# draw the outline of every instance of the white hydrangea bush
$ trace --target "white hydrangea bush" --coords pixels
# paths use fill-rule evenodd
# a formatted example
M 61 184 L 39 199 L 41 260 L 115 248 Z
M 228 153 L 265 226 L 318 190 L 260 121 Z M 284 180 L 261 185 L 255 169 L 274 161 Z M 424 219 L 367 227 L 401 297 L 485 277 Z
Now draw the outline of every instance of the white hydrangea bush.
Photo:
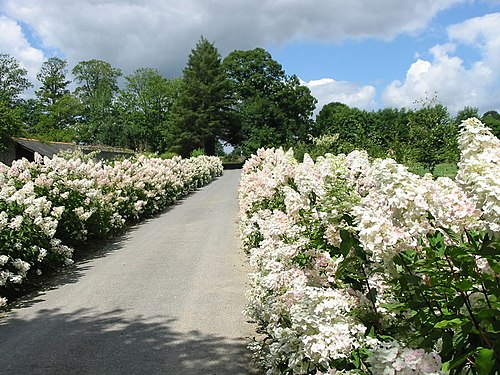
M 500 229 L 500 140 L 493 135 L 488 127 L 475 118 L 471 118 L 463 122 L 461 131 L 458 139 L 461 152 L 461 156 L 458 165 L 459 169 L 456 179 L 457 182 L 478 206 L 482 212 L 482 218 L 485 222 L 492 235 L 498 235 Z
M 73 246 L 92 237 L 105 237 L 111 232 L 124 226 L 127 221 L 138 219 L 158 211 L 195 189 L 204 185 L 223 173 L 220 158 L 204 156 L 188 159 L 175 158 L 166 160 L 141 156 L 133 159 L 116 160 L 110 163 L 94 160 L 79 153 L 68 153 L 51 159 L 37 155 L 34 162 L 29 162 L 25 159 L 17 160 L 9 167 L 0 163 L 0 293 L 23 283 L 30 273 L 40 274 L 44 268 L 62 264 L 72 264 Z M 0 305 L 6 304 L 6 298 L 1 296 Z
M 260 149 L 244 166 L 239 190 L 240 208 L 240 229 L 243 248 L 248 252 L 252 269 L 246 314 L 258 324 L 265 338 L 252 345 L 257 359 L 269 374 L 347 374 L 351 373 L 384 374 L 443 374 L 440 352 L 441 348 L 419 349 L 422 338 L 412 325 L 403 323 L 414 316 L 413 312 L 395 308 L 400 304 L 392 288 L 401 271 L 392 261 L 404 251 L 425 252 L 437 232 L 443 233 L 445 245 L 458 246 L 457 238 L 467 242 L 466 232 L 488 230 L 491 236 L 498 236 L 498 205 L 500 175 L 498 171 L 498 140 L 476 120 L 468 120 L 463 125 L 460 137 L 462 153 L 457 179 L 422 177 L 412 174 L 403 166 L 390 159 L 369 160 L 365 151 L 355 151 L 347 155 L 326 155 L 314 161 L 306 155 L 302 163 L 295 161 L 291 150 L 286 152 L 281 149 Z M 477 272 L 492 272 L 489 262 L 476 255 Z M 372 334 L 375 328 L 381 332 L 393 332 L 392 339 Z M 362 274 L 359 286 L 348 277 Z M 477 295 L 483 293 L 471 293 L 470 302 Z M 426 274 L 416 276 L 425 282 Z M 482 307 L 488 301 L 479 298 Z

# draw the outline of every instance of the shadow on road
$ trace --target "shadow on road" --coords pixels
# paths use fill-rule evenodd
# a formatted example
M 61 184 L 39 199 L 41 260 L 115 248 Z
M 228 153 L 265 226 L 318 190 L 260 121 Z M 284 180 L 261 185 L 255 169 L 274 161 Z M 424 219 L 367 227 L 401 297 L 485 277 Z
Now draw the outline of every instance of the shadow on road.
M 145 319 L 141 316 L 127 318 L 123 309 L 102 313 L 84 309 L 65 314 L 58 309 L 39 311 L 35 318 L 26 320 L 13 317 L 0 322 L 0 353 L 0 374 L 7 374 L 179 374 L 257 374 L 250 366 L 251 354 L 247 346 L 248 340 L 243 338 L 238 340 L 202 334 L 196 331 L 181 333 L 172 328 L 176 320 L 159 315 Z M 16 332 L 32 332 L 29 337 L 16 335 Z

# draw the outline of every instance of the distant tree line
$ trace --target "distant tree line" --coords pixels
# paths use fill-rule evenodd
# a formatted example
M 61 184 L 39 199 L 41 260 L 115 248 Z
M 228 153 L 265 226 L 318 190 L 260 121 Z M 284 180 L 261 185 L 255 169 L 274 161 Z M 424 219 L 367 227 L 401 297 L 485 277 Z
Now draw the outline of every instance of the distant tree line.
M 305 86 L 301 86 L 297 76 L 287 76 L 280 64 L 275 61 L 268 52 L 260 48 L 248 51 L 234 51 L 223 60 L 214 45 L 202 37 L 191 52 L 181 78 L 169 79 L 153 68 L 141 68 L 124 78 L 125 83 L 121 89 L 117 83 L 123 72 L 104 61 L 94 59 L 78 63 L 71 71 L 76 88 L 70 93 L 69 69 L 65 60 L 53 56 L 44 62 L 37 76 L 41 86 L 35 91 L 35 98 L 21 100 L 21 94 L 33 84 L 26 79 L 27 72 L 13 57 L 0 53 L 0 134 L 3 140 L 10 136 L 21 135 L 52 141 L 70 141 L 87 144 L 102 144 L 158 153 L 169 152 L 187 156 L 194 150 L 200 149 L 211 155 L 220 152 L 224 143 L 233 145 L 240 152 L 249 154 L 258 148 L 291 143 L 307 137 L 314 127 L 312 116 L 316 101 Z
M 348 152 L 355 148 L 364 148 L 373 156 L 389 155 L 401 162 L 420 162 L 432 169 L 439 162 L 457 160 L 456 137 L 458 122 L 471 116 L 479 116 L 477 109 L 466 107 L 452 118 L 445 107 L 432 100 L 426 100 L 418 110 L 390 109 L 368 112 L 339 103 L 330 103 L 322 108 L 314 121 L 313 117 L 316 101 L 307 87 L 303 86 L 295 75 L 287 75 L 280 64 L 262 47 L 246 51 L 235 50 L 223 59 L 214 45 L 202 37 L 191 51 L 181 77 L 174 79 L 165 78 L 157 69 L 140 68 L 124 78 L 124 85 L 120 89 L 118 82 L 123 72 L 107 62 L 94 59 L 80 62 L 71 69 L 74 84 L 68 79 L 69 67 L 64 59 L 53 57 L 44 62 L 37 76 L 40 86 L 35 92 L 35 98 L 23 99 L 21 94 L 34 85 L 26 78 L 27 72 L 16 59 L 6 54 L 0 54 L 0 145 L 12 136 L 26 136 L 51 141 L 62 141 L 123 147 L 141 151 L 179 154 L 186 157 L 196 150 L 212 155 L 221 153 L 224 143 L 234 146 L 234 154 L 248 156 L 260 147 L 293 146 L 300 152 L 308 152 L 314 155 L 324 152 Z M 500 127 L 500 115 L 494 110 L 482 115 L 482 120 L 498 134 Z
M 457 141 L 458 129 L 462 121 L 472 117 L 480 118 L 485 124 L 491 128 L 497 137 L 500 135 L 500 115 L 495 111 L 488 111 L 481 116 L 476 108 L 466 107 L 459 111 L 455 116 L 451 116 L 446 107 L 438 103 L 436 98 L 426 98 L 421 100 L 419 109 L 403 109 L 387 108 L 370 112 L 356 108 L 352 108 L 344 104 L 336 102 L 325 105 L 320 111 L 316 119 L 316 135 L 312 139 L 314 144 L 312 148 L 306 145 L 307 150 L 319 155 L 325 152 L 347 153 L 355 149 L 365 149 L 372 157 L 384 157 L 388 156 L 403 164 L 420 164 L 432 172 L 438 163 L 457 163 L 459 156 Z

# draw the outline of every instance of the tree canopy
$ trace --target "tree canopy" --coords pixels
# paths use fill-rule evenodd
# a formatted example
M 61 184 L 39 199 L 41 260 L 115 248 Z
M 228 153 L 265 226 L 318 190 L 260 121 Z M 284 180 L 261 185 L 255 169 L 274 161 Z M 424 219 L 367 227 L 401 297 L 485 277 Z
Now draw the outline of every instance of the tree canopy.
M 68 72 L 67 67 L 67 61 L 56 57 L 51 57 L 43 63 L 39 73 L 37 75 L 37 79 L 41 82 L 41 87 L 35 92 L 40 102 L 40 104 L 47 107 L 53 105 L 61 98 L 70 92 L 68 86 L 71 82 L 66 77 Z
M 113 143 L 113 139 L 117 136 L 115 124 L 111 115 L 114 109 L 113 104 L 113 100 L 118 88 L 117 80 L 121 75 L 121 70 L 117 68 L 112 67 L 110 63 L 101 60 L 91 59 L 91 60 L 79 62 L 72 70 L 75 80 L 79 85 L 75 90 L 75 94 L 81 101 L 84 107 L 84 112 L 82 118 L 82 125 L 77 136 L 84 142 L 89 143 L 101 143 L 108 144 Z
M 22 126 L 22 109 L 20 105 L 20 96 L 24 91 L 32 86 L 27 77 L 27 70 L 20 66 L 19 61 L 7 54 L 0 54 L 0 149 L 4 148 L 10 137 L 20 133 Z
M 117 99 L 117 103 L 120 120 L 123 126 L 123 131 L 126 136 L 126 145 L 135 150 L 148 151 L 162 151 L 164 144 L 162 133 L 173 105 L 178 95 L 180 80 L 169 80 L 163 77 L 157 70 L 150 68 L 141 68 L 136 70 L 133 74 L 125 77 L 126 83 L 124 88 L 120 91 Z
M 0 54 L 0 101 L 1 101 L 10 105 L 14 104 L 19 98 L 20 94 L 24 92 L 27 89 L 33 86 L 27 77 L 27 71 L 25 68 L 21 67 L 19 61 L 7 54 Z
M 231 88 L 235 101 L 234 108 L 236 116 L 236 122 L 231 131 L 231 139 L 236 143 L 241 145 L 246 156 L 255 151 L 260 147 L 267 147 L 283 145 L 290 145 L 299 140 L 306 140 L 308 134 L 313 131 L 312 113 L 315 107 L 316 100 L 312 96 L 308 88 L 301 85 L 299 79 L 295 76 L 287 76 L 282 67 L 268 52 L 261 48 L 246 51 L 237 50 L 230 53 L 224 60 L 223 65 L 226 73 L 231 83 Z

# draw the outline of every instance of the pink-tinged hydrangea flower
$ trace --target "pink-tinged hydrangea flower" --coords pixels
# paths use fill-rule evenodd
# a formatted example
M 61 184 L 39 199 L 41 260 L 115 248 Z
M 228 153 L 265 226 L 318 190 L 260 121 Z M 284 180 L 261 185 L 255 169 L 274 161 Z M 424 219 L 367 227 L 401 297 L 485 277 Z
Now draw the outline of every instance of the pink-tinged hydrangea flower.
M 372 372 L 376 374 L 407 375 L 413 374 L 418 375 L 434 375 L 445 374 L 441 371 L 441 359 L 437 353 L 427 353 L 421 349 L 415 349 L 402 347 L 397 341 L 391 342 L 380 342 L 379 345 L 372 350 L 372 355 L 367 359 L 370 364 Z
M 315 248 L 308 237 L 309 225 L 313 222 L 320 227 L 340 218 L 345 208 L 350 205 L 345 202 L 345 192 L 350 189 L 346 169 L 343 165 L 343 157 L 326 156 L 315 163 L 306 155 L 302 164 L 291 159 L 291 153 L 280 150 L 261 151 L 249 161 L 244 170 L 240 184 L 240 206 L 242 242 L 250 252 L 250 264 L 255 271 L 251 275 L 251 289 L 248 293 L 249 304 L 246 313 L 264 326 L 272 339 L 267 346 L 270 354 L 264 359 L 270 367 L 276 366 L 277 359 L 289 354 L 288 365 L 298 373 L 305 370 L 312 357 L 318 363 L 326 363 L 327 357 L 346 358 L 364 335 L 365 327 L 359 324 L 350 324 L 353 317 L 350 313 L 341 314 L 343 297 L 348 300 L 343 306 L 352 309 L 356 304 L 356 299 L 345 291 L 330 289 L 328 284 L 333 282 L 337 266 L 341 258 L 333 259 L 329 253 Z M 280 209 L 267 209 L 266 203 L 278 197 L 283 199 Z M 281 323 L 284 316 L 291 321 L 292 327 L 285 326 Z M 299 266 L 297 259 L 303 256 L 310 260 Z M 258 242 L 250 240 L 257 234 L 260 238 Z M 315 330 L 315 335 L 310 335 L 311 329 Z M 338 333 L 335 341 L 333 331 Z M 262 189 L 262 185 L 269 187 Z
M 336 359 L 349 357 L 353 349 L 361 346 L 374 349 L 369 361 L 373 374 L 440 374 L 441 364 L 438 354 L 406 347 L 399 343 L 384 343 L 365 337 L 366 328 L 356 320 L 357 314 L 365 314 L 372 304 L 366 297 L 366 290 L 351 290 L 336 278 L 337 266 L 343 259 L 336 252 L 342 241 L 340 230 L 346 230 L 357 235 L 362 246 L 376 263 L 367 265 L 367 287 L 377 290 L 376 306 L 382 327 L 396 325 L 405 312 L 397 316 L 387 306 L 397 302 L 387 281 L 398 271 L 389 260 L 403 250 L 410 248 L 423 252 L 426 236 L 443 227 L 460 235 L 465 230 L 482 228 L 486 224 L 491 231 L 493 222 L 485 213 L 491 213 L 493 198 L 481 206 L 479 200 L 459 183 L 446 178 L 432 179 L 429 175 L 420 177 L 408 172 L 406 168 L 390 159 L 370 161 L 365 152 L 354 152 L 346 156 L 325 155 L 314 162 L 306 155 L 303 163 L 296 162 L 281 150 L 261 150 L 250 161 L 242 176 L 240 191 L 240 206 L 242 243 L 249 252 L 252 270 L 247 313 L 258 322 L 268 336 L 266 342 L 257 345 L 260 358 L 271 373 L 277 373 L 283 365 L 297 373 L 306 373 L 322 368 L 321 373 L 348 373 L 329 368 Z M 323 299 L 329 293 L 337 293 L 350 299 L 349 308 L 342 313 L 337 309 L 343 298 Z M 484 272 L 489 272 L 487 262 L 478 256 L 477 267 Z M 356 228 L 352 228 L 344 218 L 345 214 L 354 216 Z M 471 294 L 471 300 L 480 305 L 483 301 Z M 383 261 L 386 266 L 385 273 L 378 267 Z M 447 243 L 454 240 L 446 237 Z
M 435 181 L 428 176 L 421 177 L 411 173 L 403 166 L 390 159 L 378 159 L 373 162 L 371 175 L 375 178 L 376 183 L 353 210 L 355 216 L 360 239 L 364 248 L 373 254 L 373 259 L 377 262 L 390 260 L 402 250 L 409 248 L 415 248 L 419 239 L 425 239 L 427 234 L 441 227 L 460 233 L 467 229 L 476 229 L 480 224 L 480 211 L 476 209 L 476 204 L 462 191 L 458 185 L 448 178 L 441 178 Z

